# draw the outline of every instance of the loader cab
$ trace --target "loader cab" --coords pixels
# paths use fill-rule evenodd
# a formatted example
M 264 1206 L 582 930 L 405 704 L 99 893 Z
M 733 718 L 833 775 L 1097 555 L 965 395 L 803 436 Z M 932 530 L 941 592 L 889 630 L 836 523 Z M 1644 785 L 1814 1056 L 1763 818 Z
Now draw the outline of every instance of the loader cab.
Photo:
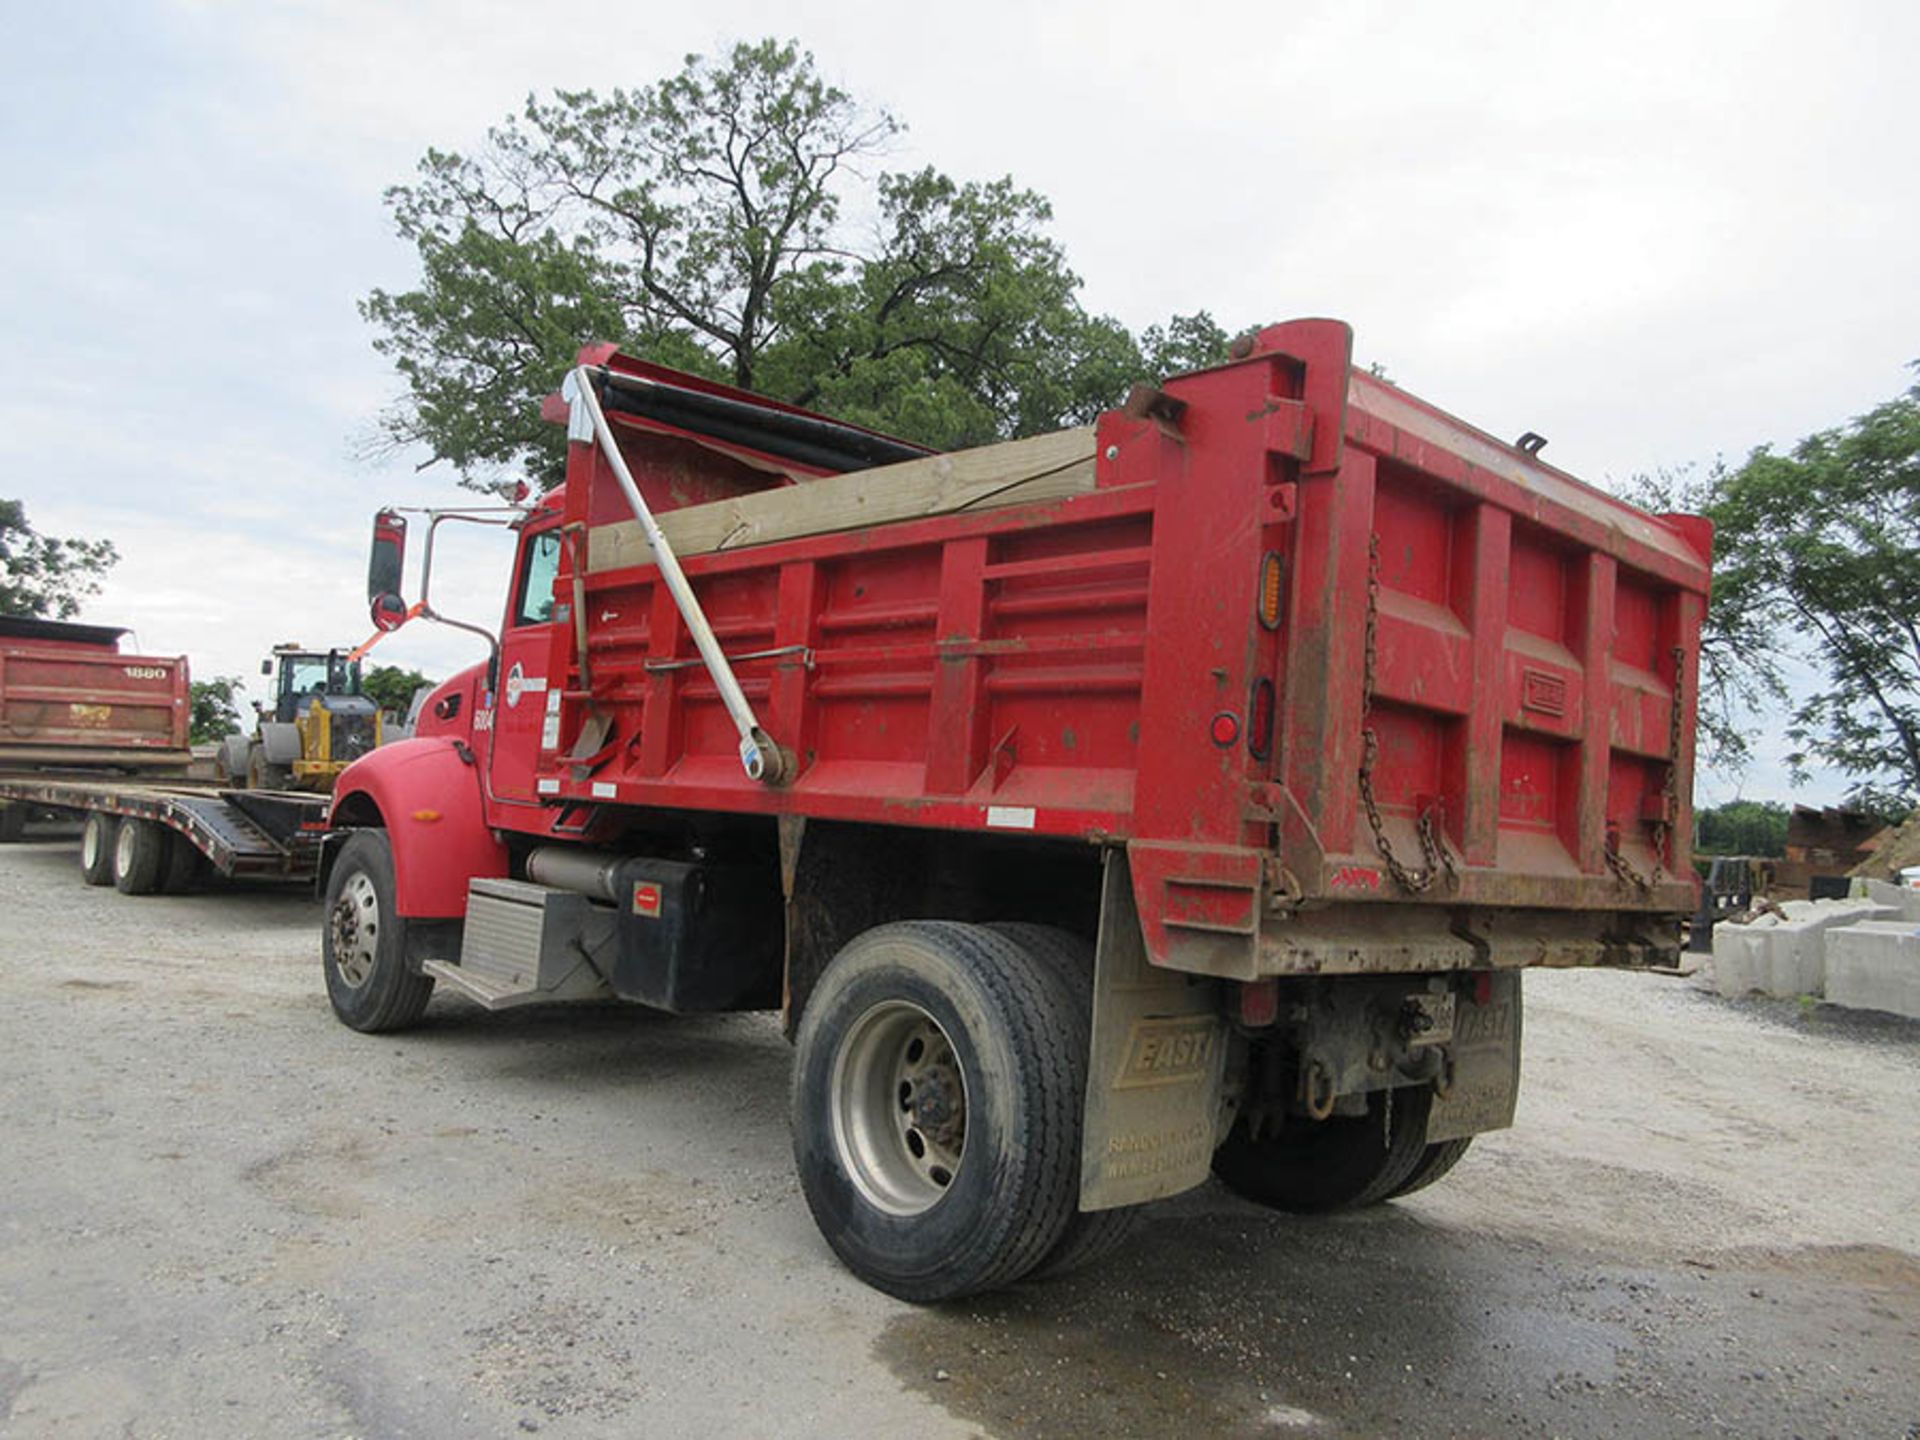
M 311 707 L 314 697 L 351 697 L 363 694 L 360 663 L 348 661 L 337 652 L 325 653 L 282 651 L 276 653 L 277 675 L 274 692 L 273 719 L 280 723 L 290 723 Z

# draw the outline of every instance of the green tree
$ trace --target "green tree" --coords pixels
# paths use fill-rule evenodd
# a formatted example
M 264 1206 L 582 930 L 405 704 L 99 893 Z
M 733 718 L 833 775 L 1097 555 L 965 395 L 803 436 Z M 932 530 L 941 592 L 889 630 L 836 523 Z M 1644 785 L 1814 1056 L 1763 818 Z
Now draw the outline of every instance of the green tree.
M 99 593 L 101 577 L 120 558 L 111 541 L 48 537 L 36 532 L 29 523 L 23 501 L 0 498 L 0 615 L 63 619 L 75 617 L 85 599 Z
M 1811 435 L 1784 454 L 1757 448 L 1739 468 L 1716 475 L 1708 511 L 1717 528 L 1716 582 L 1751 622 L 1786 638 L 1825 673 L 1822 689 L 1793 706 L 1787 734 L 1801 747 L 1789 760 L 1800 774 L 1817 761 L 1852 778 L 1851 799 L 1880 809 L 1909 807 L 1920 793 L 1920 384 L 1841 427 Z
M 1776 858 L 1784 856 L 1787 830 L 1790 814 L 1788 807 L 1781 803 L 1739 800 L 1696 811 L 1696 851 L 1709 855 L 1738 855 Z
M 949 449 L 1087 420 L 1143 375 L 1223 357 L 1225 337 L 1209 316 L 1179 317 L 1136 340 L 1115 320 L 1086 313 L 1060 247 L 1047 234 L 1048 202 L 1008 180 L 961 184 L 933 170 L 864 177 L 902 127 L 821 78 L 810 55 L 791 42 L 761 40 L 714 60 L 690 56 L 679 73 L 639 90 L 557 92 L 491 130 L 476 155 L 429 150 L 414 182 L 387 192 L 396 227 L 421 255 L 421 285 L 405 292 L 373 291 L 360 307 L 407 389 L 380 420 L 383 444 L 424 447 L 478 489 L 519 468 L 553 484 L 563 471 L 564 437 L 537 414 L 582 342 L 608 339 L 659 361 Z
M 432 683 L 422 672 L 393 666 L 373 666 L 363 676 L 363 691 L 380 709 L 393 712 L 403 717 L 408 713 L 414 695 L 420 686 Z
M 194 744 L 215 743 L 244 728 L 239 708 L 243 680 L 236 676 L 222 676 L 207 680 L 195 680 L 190 683 L 190 742 Z

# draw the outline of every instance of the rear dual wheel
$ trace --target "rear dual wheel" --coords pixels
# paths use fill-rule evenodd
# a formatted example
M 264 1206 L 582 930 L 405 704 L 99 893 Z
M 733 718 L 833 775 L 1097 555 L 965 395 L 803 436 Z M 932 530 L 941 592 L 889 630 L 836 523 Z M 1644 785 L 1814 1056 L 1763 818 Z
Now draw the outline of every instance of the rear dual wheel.
M 1424 1086 L 1370 1093 L 1365 1116 L 1313 1120 L 1290 1117 L 1279 1131 L 1254 1137 L 1244 1117 L 1237 1121 L 1213 1159 L 1214 1173 L 1230 1190 L 1267 1207 L 1302 1214 L 1327 1213 L 1373 1205 L 1437 1180 L 1465 1149 L 1461 1143 L 1450 1159 L 1428 1153 L 1448 1150 L 1448 1144 L 1428 1146 L 1425 1137 L 1433 1092 Z
M 792 1104 L 793 1139 L 801 1187 L 822 1234 L 847 1266 L 871 1285 L 910 1302 L 939 1301 L 1007 1285 L 1053 1259 L 1077 1213 L 1078 1167 L 1087 1042 L 1087 1012 L 1067 978 L 1013 936 L 975 925 L 914 920 L 880 927 L 855 939 L 830 964 L 807 1003 L 797 1038 Z

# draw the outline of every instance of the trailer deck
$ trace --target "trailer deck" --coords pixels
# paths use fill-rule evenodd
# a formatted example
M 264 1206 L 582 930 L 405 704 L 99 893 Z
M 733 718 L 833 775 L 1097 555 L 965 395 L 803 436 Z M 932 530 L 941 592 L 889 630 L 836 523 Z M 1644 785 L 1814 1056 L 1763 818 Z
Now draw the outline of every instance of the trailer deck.
M 223 876 L 305 880 L 315 872 L 329 798 L 323 795 L 245 791 L 181 781 L 161 782 L 35 775 L 0 777 L 0 801 L 87 813 L 99 813 L 150 820 L 187 839 Z

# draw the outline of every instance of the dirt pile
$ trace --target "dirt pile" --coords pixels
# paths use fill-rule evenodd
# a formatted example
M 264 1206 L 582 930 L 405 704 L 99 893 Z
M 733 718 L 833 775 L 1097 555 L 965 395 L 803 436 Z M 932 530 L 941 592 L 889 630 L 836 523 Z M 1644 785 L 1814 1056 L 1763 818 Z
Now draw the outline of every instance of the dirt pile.
M 1902 868 L 1920 865 L 1920 810 L 1916 810 L 1903 822 L 1887 831 L 1872 854 L 1851 871 L 1851 875 L 1892 880 Z

